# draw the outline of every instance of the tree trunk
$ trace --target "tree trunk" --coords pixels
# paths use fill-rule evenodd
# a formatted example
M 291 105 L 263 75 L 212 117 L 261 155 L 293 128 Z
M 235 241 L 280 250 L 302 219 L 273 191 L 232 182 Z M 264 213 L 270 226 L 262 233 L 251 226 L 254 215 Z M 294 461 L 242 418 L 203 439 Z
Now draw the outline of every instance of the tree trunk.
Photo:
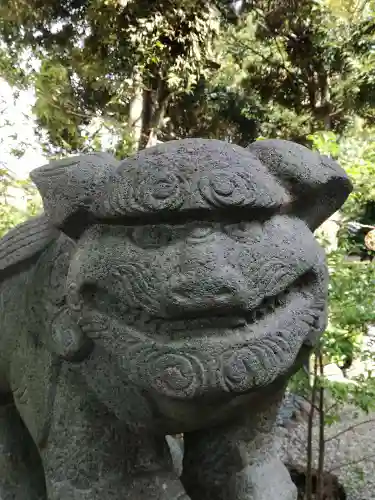
M 148 119 L 144 121 L 144 129 L 145 147 L 150 147 L 156 145 L 158 141 L 157 139 L 159 131 L 163 125 L 164 120 L 168 104 L 172 94 L 169 91 L 168 86 L 165 80 L 162 76 L 156 75 L 154 79 L 153 91 L 150 94 L 150 98 L 148 110 Z
M 160 129 L 163 123 L 168 103 L 168 98 L 165 99 L 158 104 L 158 109 L 155 111 L 153 119 L 153 124 L 149 132 L 149 135 L 146 147 L 152 147 L 158 143 L 157 137 Z
M 130 103 L 129 116 L 129 126 L 132 132 L 132 136 L 134 147 L 135 152 L 140 148 L 142 136 L 143 127 L 143 123 L 144 109 L 145 99 L 142 78 L 140 74 L 136 74 L 134 78 L 134 91 L 133 96 Z

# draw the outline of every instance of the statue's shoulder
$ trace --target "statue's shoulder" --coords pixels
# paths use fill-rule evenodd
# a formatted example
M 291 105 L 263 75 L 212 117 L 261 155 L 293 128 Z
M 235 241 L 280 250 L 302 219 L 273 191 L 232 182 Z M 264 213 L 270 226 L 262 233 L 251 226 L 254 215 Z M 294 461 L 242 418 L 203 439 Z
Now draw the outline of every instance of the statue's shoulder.
M 31 218 L 12 229 L 0 240 L 0 282 L 23 269 L 37 258 L 51 242 L 57 239 L 59 235 L 59 231 L 51 225 L 49 219 L 43 214 L 38 216 Z

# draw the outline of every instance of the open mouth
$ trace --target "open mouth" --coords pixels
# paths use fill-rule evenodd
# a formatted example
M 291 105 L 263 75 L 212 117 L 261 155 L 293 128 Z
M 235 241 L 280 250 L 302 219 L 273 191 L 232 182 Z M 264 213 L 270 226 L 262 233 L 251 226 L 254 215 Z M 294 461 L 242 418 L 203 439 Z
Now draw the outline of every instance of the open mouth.
M 140 370 L 134 372 L 134 380 L 148 390 L 151 386 L 159 394 L 183 400 L 195 398 L 208 394 L 218 394 L 231 393 L 242 394 L 254 388 L 267 386 L 292 366 L 304 342 L 321 331 L 325 298 L 323 283 L 315 270 L 310 270 L 285 286 L 280 281 L 278 289 L 283 291 L 265 296 L 251 309 L 228 307 L 220 310 L 202 306 L 196 310 L 182 311 L 180 317 L 170 318 L 155 317 L 144 311 L 136 312 L 130 322 L 128 317 L 125 348 L 123 338 L 123 322 L 114 320 L 109 334 L 100 330 L 99 341 L 105 346 L 110 344 L 113 353 L 113 340 L 117 342 L 118 350 L 116 354 L 122 358 L 130 359 Z M 98 330 L 92 330 L 93 320 L 89 318 L 89 333 L 96 335 Z
M 192 335 L 197 331 L 205 330 L 208 333 L 213 330 L 231 329 L 240 330 L 275 316 L 285 311 L 302 292 L 307 293 L 311 290 L 314 279 L 314 274 L 309 270 L 298 278 L 281 292 L 275 295 L 264 297 L 262 301 L 255 307 L 248 311 L 239 309 L 224 310 L 217 313 L 212 310 L 202 311 L 182 317 L 167 320 L 163 319 L 157 320 L 157 329 L 159 333 L 168 332 L 172 333 L 185 332 Z

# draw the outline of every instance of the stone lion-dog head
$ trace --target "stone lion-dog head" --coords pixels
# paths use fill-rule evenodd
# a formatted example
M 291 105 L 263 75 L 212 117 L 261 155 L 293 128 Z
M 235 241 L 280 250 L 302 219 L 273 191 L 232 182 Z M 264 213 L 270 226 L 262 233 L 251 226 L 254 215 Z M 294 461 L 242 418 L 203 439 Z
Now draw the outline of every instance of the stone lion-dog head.
M 224 395 L 242 395 L 270 384 L 288 372 L 300 354 L 310 350 L 326 327 L 327 271 L 324 252 L 314 238 L 313 231 L 343 204 L 351 190 L 350 181 L 335 161 L 291 142 L 279 140 L 257 141 L 246 149 L 216 140 L 186 139 L 165 143 L 142 151 L 120 162 L 105 154 L 86 155 L 59 161 L 33 171 L 31 175 L 43 198 L 45 211 L 51 222 L 77 242 L 66 283 L 71 314 L 81 326 L 71 347 L 102 345 L 123 361 L 133 384 L 157 396 L 182 401 Z

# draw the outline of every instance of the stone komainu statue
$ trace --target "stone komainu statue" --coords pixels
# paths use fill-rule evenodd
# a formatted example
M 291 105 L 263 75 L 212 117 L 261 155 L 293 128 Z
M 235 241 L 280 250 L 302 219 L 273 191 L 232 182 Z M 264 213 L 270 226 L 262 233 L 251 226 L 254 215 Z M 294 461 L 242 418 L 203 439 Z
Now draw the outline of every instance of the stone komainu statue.
M 53 162 L 30 173 L 44 201 L 44 214 L 21 224 L 0 240 L 0 494 L 1 500 L 273 500 L 294 500 L 297 494 L 288 474 L 273 452 L 272 433 L 278 408 L 289 376 L 302 364 L 326 326 L 327 273 L 324 254 L 311 233 L 344 203 L 352 188 L 343 170 L 332 160 L 293 143 L 277 140 L 259 141 L 246 149 L 216 140 L 188 139 L 155 146 L 120 162 L 105 154 L 84 155 Z M 184 433 L 184 457 L 181 478 L 174 471 L 165 435 Z

